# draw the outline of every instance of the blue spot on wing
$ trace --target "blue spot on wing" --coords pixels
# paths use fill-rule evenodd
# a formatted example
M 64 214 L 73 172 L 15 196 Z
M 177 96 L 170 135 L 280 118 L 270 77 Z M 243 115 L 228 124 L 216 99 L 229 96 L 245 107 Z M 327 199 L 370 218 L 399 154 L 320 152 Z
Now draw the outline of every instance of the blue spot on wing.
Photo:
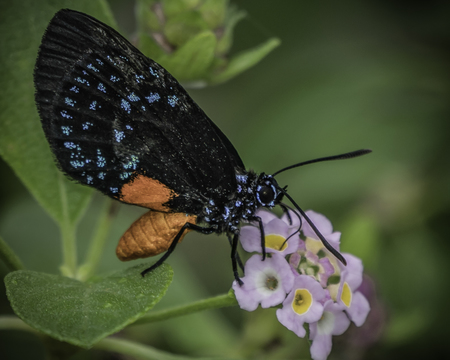
M 136 102 L 140 100 L 140 99 L 133 91 L 131 94 L 126 97 L 132 102 Z
M 68 114 L 66 110 L 62 110 L 60 113 L 63 118 L 72 119 L 74 118 L 72 116 Z
M 123 131 L 119 131 L 115 129 L 114 130 L 114 135 L 117 142 L 121 142 L 125 137 L 125 135 Z
M 135 74 L 135 79 L 137 83 L 141 83 L 141 80 L 145 80 L 145 77 L 143 75 L 139 75 Z
M 88 68 L 92 70 L 93 70 L 93 71 L 98 73 L 100 71 L 95 67 L 93 66 L 95 65 L 89 64 L 88 63 L 87 68 Z
M 102 156 L 97 156 L 97 166 L 100 167 L 104 167 L 106 164 L 106 159 Z
M 178 97 L 175 95 L 171 95 L 169 96 L 168 97 L 168 102 L 171 107 L 175 107 L 175 106 L 178 102 Z
M 61 126 L 62 131 L 64 135 L 69 136 L 72 131 L 73 131 L 72 128 L 73 127 L 67 126 Z
M 149 72 L 154 76 L 157 78 L 159 78 L 159 74 L 151 67 L 149 67 Z
M 77 102 L 75 101 L 74 100 L 67 97 L 65 99 L 65 103 L 70 106 L 73 107 L 75 106 L 73 105 Z
M 90 126 L 92 126 L 94 125 L 90 122 L 86 122 L 82 124 L 82 129 L 85 130 L 89 129 Z
M 150 104 L 154 102 L 159 100 L 160 99 L 160 95 L 157 93 L 150 93 L 149 96 L 145 97 L 148 101 Z
M 84 166 L 86 164 L 82 161 L 78 160 L 72 160 L 74 161 L 70 161 L 70 163 L 72 166 L 72 167 L 76 168 L 80 168 Z
M 121 180 L 125 180 L 129 178 L 132 174 L 131 172 L 124 172 L 122 173 L 121 173 L 119 177 L 120 177 Z
M 139 162 L 139 158 L 135 155 L 131 155 L 130 160 L 126 163 L 123 164 L 123 168 L 126 169 L 131 169 L 136 170 L 137 166 L 137 165 Z
M 131 107 L 129 102 L 124 99 L 122 99 L 121 102 L 121 108 L 125 110 L 129 115 L 131 111 Z
M 72 142 L 64 142 L 64 146 L 68 149 L 75 149 L 76 147 L 76 145 Z
M 75 80 L 76 81 L 80 83 L 84 84 L 88 86 L 90 86 L 90 83 L 85 79 L 80 77 L 76 77 Z
M 106 93 L 106 89 L 103 83 L 99 83 L 98 87 L 96 88 L 99 90 L 103 92 L 104 93 Z

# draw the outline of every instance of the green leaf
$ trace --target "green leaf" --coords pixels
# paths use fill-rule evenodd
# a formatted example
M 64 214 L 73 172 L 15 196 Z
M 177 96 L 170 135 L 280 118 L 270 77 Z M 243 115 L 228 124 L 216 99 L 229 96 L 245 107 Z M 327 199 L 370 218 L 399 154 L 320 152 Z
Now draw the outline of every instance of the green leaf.
M 174 53 L 162 60 L 162 65 L 176 78 L 182 81 L 191 80 L 202 78 L 209 69 L 214 58 L 214 55 L 216 43 L 216 38 L 211 31 L 205 31 L 192 38 Z
M 16 314 L 26 323 L 52 337 L 87 349 L 105 337 L 120 330 L 140 317 L 153 307 L 163 296 L 172 280 L 173 272 L 169 265 L 164 264 L 143 278 L 139 273 L 149 266 L 148 264 L 141 264 L 98 280 L 85 283 L 70 278 L 31 271 L 23 270 L 10 273 L 5 278 L 8 298 Z
M 234 7 L 230 7 L 227 12 L 227 14 L 223 34 L 219 39 L 217 45 L 216 50 L 216 54 L 221 55 L 226 55 L 230 49 L 232 45 L 233 41 L 233 33 L 234 29 L 238 22 L 246 17 L 247 13 L 242 10 L 238 10 Z
M 211 77 L 209 83 L 214 84 L 221 83 L 226 81 L 234 77 L 248 69 L 252 67 L 261 60 L 269 53 L 275 48 L 280 45 L 280 40 L 276 38 L 272 38 L 264 43 L 252 49 L 246 51 L 232 58 L 229 63 L 226 69 L 222 72 L 216 75 Z
M 0 81 L 1 85 L 0 90 L 0 154 L 11 167 L 33 195 L 55 220 L 61 224 L 68 221 L 74 224 L 84 210 L 92 193 L 90 189 L 69 181 L 65 177 L 59 176 L 60 172 L 55 165 L 49 146 L 44 136 L 34 101 L 33 71 L 40 41 L 51 18 L 60 9 L 69 7 L 86 12 L 110 24 L 114 22 L 105 1 L 92 1 L 88 0 L 70 1 L 57 0 L 48 1 L 21 0 L 23 1 L 1 1 L 0 6 Z

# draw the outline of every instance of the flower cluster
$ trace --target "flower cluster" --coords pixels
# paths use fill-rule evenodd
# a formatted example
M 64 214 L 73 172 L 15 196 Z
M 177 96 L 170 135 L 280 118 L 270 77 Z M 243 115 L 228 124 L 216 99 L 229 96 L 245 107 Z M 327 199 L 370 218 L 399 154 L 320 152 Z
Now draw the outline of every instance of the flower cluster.
M 242 287 L 235 281 L 232 286 L 241 308 L 251 312 L 260 305 L 264 308 L 282 305 L 276 312 L 278 321 L 300 337 L 305 337 L 309 328 L 309 337 L 312 342 L 310 352 L 314 360 L 326 359 L 331 351 L 332 343 L 332 335 L 342 335 L 353 321 L 358 327 L 364 323 L 370 309 L 369 303 L 358 289 L 362 282 L 363 266 L 361 260 L 350 254 L 342 254 L 348 263 L 345 267 L 325 248 L 317 235 L 303 218 L 300 234 L 298 231 L 301 217 L 290 211 L 280 219 L 268 211 L 261 210 L 256 214 L 263 220 L 267 258 L 263 262 L 261 254 L 253 255 L 246 263 Z M 308 210 L 306 214 L 329 243 L 339 252 L 340 232 L 334 232 L 331 223 L 325 216 Z M 249 225 L 241 228 L 241 242 L 244 249 L 249 252 L 261 252 L 261 230 L 256 226 Z

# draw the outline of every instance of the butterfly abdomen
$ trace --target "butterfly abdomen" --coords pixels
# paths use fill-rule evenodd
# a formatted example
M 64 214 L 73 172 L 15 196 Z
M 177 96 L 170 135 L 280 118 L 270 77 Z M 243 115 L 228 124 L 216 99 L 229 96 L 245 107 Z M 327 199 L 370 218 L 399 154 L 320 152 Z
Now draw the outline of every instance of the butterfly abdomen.
M 134 222 L 121 238 L 116 249 L 117 256 L 121 261 L 125 261 L 153 256 L 157 255 L 167 250 L 183 225 L 187 222 L 194 224 L 196 223 L 196 217 L 180 213 L 166 213 L 155 211 L 149 211 Z M 189 230 L 186 230 L 178 241 L 181 242 L 184 236 Z

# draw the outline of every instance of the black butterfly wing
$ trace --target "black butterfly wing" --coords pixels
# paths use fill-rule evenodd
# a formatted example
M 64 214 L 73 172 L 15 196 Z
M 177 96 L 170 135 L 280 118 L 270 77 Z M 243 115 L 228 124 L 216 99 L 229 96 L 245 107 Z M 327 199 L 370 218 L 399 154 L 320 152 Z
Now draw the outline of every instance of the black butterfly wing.
M 60 10 L 51 21 L 42 41 L 35 71 L 36 100 L 41 117 L 44 131 L 61 168 L 64 172 L 77 181 L 94 187 L 113 198 L 159 210 L 196 213 L 207 199 L 227 198 L 236 188 L 236 171 L 245 167 L 233 146 L 226 137 L 204 113 L 175 79 L 162 67 L 141 53 L 112 28 L 85 14 L 69 10 Z M 137 200 L 143 193 L 147 200 Z M 169 206 L 160 206 L 169 200 Z

